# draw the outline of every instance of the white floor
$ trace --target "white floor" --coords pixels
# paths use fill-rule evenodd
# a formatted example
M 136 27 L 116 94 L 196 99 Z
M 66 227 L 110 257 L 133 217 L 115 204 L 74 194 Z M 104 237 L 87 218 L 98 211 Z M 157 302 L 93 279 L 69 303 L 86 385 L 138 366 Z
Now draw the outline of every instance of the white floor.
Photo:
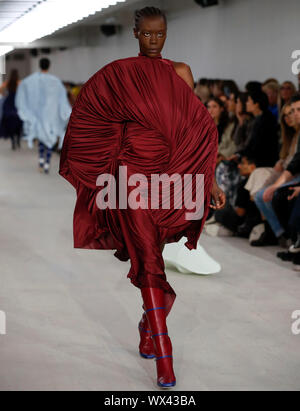
M 72 217 L 75 200 L 75 190 L 57 174 L 59 157 L 55 153 L 50 175 L 42 175 L 37 170 L 37 153 L 24 147 L 20 151 L 12 152 L 9 141 L 0 140 L 0 309 L 7 314 L 7 334 L 0 336 L 0 390 L 157 390 L 155 383 L 155 361 L 141 359 L 137 353 L 138 340 L 137 325 L 141 311 L 140 293 L 126 277 L 130 265 L 116 259 L 111 251 L 76 250 L 72 248 Z M 184 275 L 167 269 L 168 279 L 177 293 L 177 299 L 169 318 L 168 325 L 174 348 L 174 366 L 177 379 L 176 390 L 300 390 L 300 335 L 292 335 L 292 312 L 300 308 L 300 275 L 292 270 L 290 264 L 281 262 L 275 256 L 278 247 L 254 249 L 244 240 L 233 238 L 212 238 L 204 235 L 200 241 L 210 255 L 222 264 L 222 272 L 211 276 Z

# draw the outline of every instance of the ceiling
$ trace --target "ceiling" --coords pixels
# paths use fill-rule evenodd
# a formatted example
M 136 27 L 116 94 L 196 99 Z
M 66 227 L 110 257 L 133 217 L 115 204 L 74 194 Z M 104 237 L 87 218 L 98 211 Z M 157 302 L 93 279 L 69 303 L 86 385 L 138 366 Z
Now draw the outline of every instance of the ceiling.
M 26 0 L 0 0 L 0 31 L 1 31 L 8 26 L 13 23 L 18 19 L 38 5 L 38 4 L 43 2 L 45 0 L 38 0 L 34 1 Z

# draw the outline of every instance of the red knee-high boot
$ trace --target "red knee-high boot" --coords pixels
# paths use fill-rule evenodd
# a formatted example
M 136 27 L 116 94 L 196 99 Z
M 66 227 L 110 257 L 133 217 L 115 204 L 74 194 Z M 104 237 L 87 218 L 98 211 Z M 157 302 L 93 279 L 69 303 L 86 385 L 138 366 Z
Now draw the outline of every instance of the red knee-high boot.
M 156 357 L 155 353 L 154 346 L 151 336 L 151 331 L 146 314 L 144 311 L 142 318 L 139 323 L 138 327 L 140 336 L 139 353 L 143 358 L 152 359 Z M 144 305 L 143 308 L 145 309 Z
M 164 291 L 157 288 L 146 287 L 141 290 L 147 317 L 150 327 L 156 356 L 157 376 L 157 384 L 161 387 L 172 387 L 176 385 L 176 380 L 173 369 L 172 345 L 168 333 L 166 322 L 166 311 L 164 295 Z

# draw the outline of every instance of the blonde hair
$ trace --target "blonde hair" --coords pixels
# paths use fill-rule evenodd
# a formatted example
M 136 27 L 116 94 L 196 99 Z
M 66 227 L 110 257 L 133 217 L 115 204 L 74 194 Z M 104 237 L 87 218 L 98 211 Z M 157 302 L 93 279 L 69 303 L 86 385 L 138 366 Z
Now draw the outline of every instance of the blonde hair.
M 278 82 L 274 81 L 270 81 L 268 82 L 262 86 L 263 91 L 266 90 L 271 90 L 277 93 L 279 93 L 279 91 L 280 87 Z

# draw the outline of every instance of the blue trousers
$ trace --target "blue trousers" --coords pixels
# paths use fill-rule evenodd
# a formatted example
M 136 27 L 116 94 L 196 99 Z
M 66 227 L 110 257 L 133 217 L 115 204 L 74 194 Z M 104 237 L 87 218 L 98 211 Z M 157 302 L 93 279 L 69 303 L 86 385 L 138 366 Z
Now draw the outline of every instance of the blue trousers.
M 267 187 L 264 187 L 255 194 L 254 200 L 256 205 L 260 211 L 264 216 L 268 222 L 272 229 L 272 230 L 277 238 L 281 236 L 285 231 L 285 230 L 280 223 L 278 218 L 274 210 L 272 205 L 272 201 L 266 203 L 263 199 L 263 194 Z M 282 185 L 280 188 L 294 184 L 300 182 L 300 175 L 299 175 L 292 180 Z
M 52 153 L 52 148 L 49 148 L 43 144 L 44 143 L 39 142 L 39 156 L 40 160 L 43 159 L 47 161 L 45 162 L 49 164 L 51 159 Z M 46 160 L 45 157 L 45 152 L 46 154 Z

